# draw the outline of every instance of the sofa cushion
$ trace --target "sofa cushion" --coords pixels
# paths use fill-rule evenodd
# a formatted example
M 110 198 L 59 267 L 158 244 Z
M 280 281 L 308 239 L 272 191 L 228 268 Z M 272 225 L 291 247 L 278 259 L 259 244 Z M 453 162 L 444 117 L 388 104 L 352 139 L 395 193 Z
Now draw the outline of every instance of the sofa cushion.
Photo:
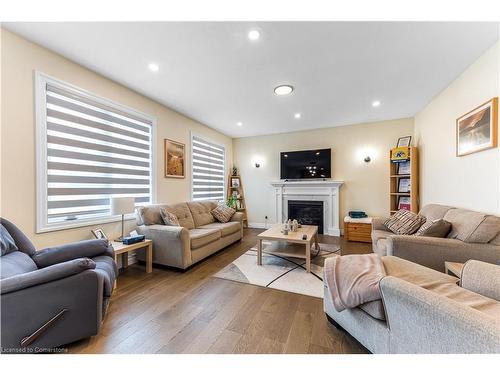
M 225 223 L 229 222 L 236 211 L 235 209 L 231 208 L 224 204 L 225 205 L 220 205 L 213 209 L 211 212 L 215 219 L 221 223 Z
M 425 217 L 418 215 L 406 210 L 398 210 L 395 214 L 384 222 L 384 225 L 391 231 L 396 234 L 401 235 L 408 235 L 412 234 L 417 231 L 420 227 L 425 221 Z
M 1 224 L 0 225 L 0 244 L 1 256 L 3 256 L 10 253 L 18 250 L 14 240 L 5 227 Z
M 217 202 L 208 200 L 204 201 L 188 202 L 187 204 L 191 212 L 194 222 L 195 227 L 197 228 L 203 225 L 209 224 L 214 222 L 215 220 L 211 212 L 217 206 Z
M 214 223 L 205 225 L 200 227 L 199 229 L 216 229 L 221 231 L 221 236 L 224 237 L 232 234 L 237 232 L 241 230 L 241 223 L 239 222 L 229 222 L 225 223 Z
M 179 225 L 188 229 L 192 229 L 196 227 L 190 210 L 187 203 L 183 202 L 177 204 L 164 206 L 168 211 L 176 216 L 179 222 Z
M 161 208 L 160 210 L 160 214 L 162 218 L 164 224 L 168 226 L 180 226 L 179 223 L 177 216 L 176 216 L 172 213 L 171 213 L 164 208 Z
M 469 243 L 488 243 L 497 235 L 500 230 L 500 218 L 482 213 L 464 209 L 452 209 L 445 215 L 444 219 L 452 223 L 452 229 L 448 237 L 460 240 Z
M 190 241 L 191 245 L 191 250 L 193 250 L 204 246 L 212 242 L 219 240 L 221 237 L 221 231 L 218 229 L 203 229 L 198 228 L 189 230 Z
M 428 221 L 434 221 L 439 219 L 443 219 L 445 215 L 449 210 L 453 208 L 454 207 L 437 204 L 429 204 L 427 205 L 426 205 L 420 210 L 419 215 L 424 216 L 427 220 Z
M 20 251 L 15 251 L 5 255 L 1 258 L 0 265 L 0 279 L 6 278 L 20 274 L 34 271 L 38 269 L 34 261 L 26 254 Z
M 440 238 L 445 238 L 451 230 L 451 224 L 443 219 L 438 219 L 433 221 L 427 220 L 418 230 L 414 235 L 417 236 L 435 237 Z

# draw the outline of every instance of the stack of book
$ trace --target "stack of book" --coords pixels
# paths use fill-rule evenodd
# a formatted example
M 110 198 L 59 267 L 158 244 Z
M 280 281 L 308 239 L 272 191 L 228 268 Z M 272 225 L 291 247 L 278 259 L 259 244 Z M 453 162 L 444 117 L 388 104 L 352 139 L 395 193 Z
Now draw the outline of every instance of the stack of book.
M 363 211 L 349 211 L 349 213 L 348 213 L 350 217 L 355 219 L 366 218 L 367 216 L 367 214 Z

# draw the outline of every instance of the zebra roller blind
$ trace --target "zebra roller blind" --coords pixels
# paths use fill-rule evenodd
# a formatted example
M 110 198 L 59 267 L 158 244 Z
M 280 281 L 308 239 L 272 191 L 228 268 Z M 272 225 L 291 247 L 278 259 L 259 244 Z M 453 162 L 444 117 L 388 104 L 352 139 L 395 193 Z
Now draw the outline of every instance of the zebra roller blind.
M 136 204 L 146 204 L 152 201 L 151 135 L 152 131 L 152 120 L 127 112 L 121 107 L 111 105 L 98 98 L 93 98 L 87 94 L 80 93 L 75 89 L 45 82 L 45 116 L 46 132 L 45 136 L 46 154 L 46 198 L 45 227 L 73 225 L 77 222 L 88 222 L 106 218 L 110 220 L 110 197 L 134 197 Z
M 194 135 L 193 134 L 192 139 L 192 198 L 194 201 L 199 200 L 224 200 L 225 190 L 225 148 L 221 146 Z

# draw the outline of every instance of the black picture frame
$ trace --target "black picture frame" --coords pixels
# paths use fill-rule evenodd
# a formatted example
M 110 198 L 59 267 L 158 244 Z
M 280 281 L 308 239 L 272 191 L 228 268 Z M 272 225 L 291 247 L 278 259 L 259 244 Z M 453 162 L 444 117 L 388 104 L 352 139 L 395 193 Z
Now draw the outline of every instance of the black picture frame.
M 404 209 L 410 211 L 411 209 L 411 198 L 408 196 L 399 196 L 398 198 L 398 202 L 397 209 L 399 210 Z M 402 206 L 403 204 L 404 206 L 404 207 Z
M 411 189 L 410 178 L 399 178 L 398 183 L 398 193 L 410 193 L 411 191 Z M 408 188 L 407 190 L 403 190 L 402 188 L 406 183 Z
M 406 136 L 398 138 L 397 145 L 397 147 L 410 147 L 411 143 L 412 136 Z
M 410 161 L 405 161 L 397 164 L 397 175 L 410 175 L 411 173 L 411 168 Z M 402 168 L 403 166 L 403 172 L 401 172 Z
M 97 229 L 91 230 L 91 231 L 93 235 L 94 235 L 96 239 L 108 239 L 108 238 L 103 230 L 104 229 L 99 228 L 95 228 Z

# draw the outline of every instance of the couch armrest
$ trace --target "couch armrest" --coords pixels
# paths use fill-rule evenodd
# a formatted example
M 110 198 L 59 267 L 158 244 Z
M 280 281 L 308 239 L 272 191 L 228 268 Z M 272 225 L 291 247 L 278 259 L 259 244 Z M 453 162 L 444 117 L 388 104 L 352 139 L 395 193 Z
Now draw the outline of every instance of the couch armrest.
M 0 280 L 0 289 L 2 295 L 8 293 L 28 288 L 33 286 L 50 282 L 77 274 L 89 269 L 94 269 L 96 266 L 95 262 L 87 258 L 77 259 L 60 263 L 40 269 L 30 272 L 20 274 Z
M 114 258 L 113 248 L 106 239 L 96 239 L 94 240 L 86 240 L 67 244 L 42 250 L 33 255 L 32 258 L 39 268 L 41 268 L 79 258 L 90 258 L 101 255 L 106 255 Z
M 139 233 L 145 235 L 146 239 L 152 239 L 154 248 L 153 255 L 153 261 L 162 264 L 184 269 L 192 264 L 189 230 L 183 227 L 177 226 L 155 225 L 143 225 L 136 228 Z
M 387 229 L 384 224 L 384 222 L 389 218 L 383 217 L 374 217 L 372 220 L 372 230 L 387 230 Z
M 475 260 L 470 260 L 465 263 L 461 276 L 460 285 L 464 288 L 487 297 L 500 301 L 500 266 Z
M 500 349 L 500 329 L 494 317 L 482 313 L 470 307 L 395 277 L 388 276 L 381 280 L 380 287 L 391 337 L 391 353 L 498 353 Z
M 456 239 L 428 237 L 420 236 L 408 236 L 396 235 L 387 237 L 387 255 L 396 256 L 428 267 L 444 273 L 444 261 L 465 263 L 469 259 L 481 260 L 489 263 L 493 263 L 500 259 L 500 247 L 489 244 L 482 244 L 466 243 Z
M 243 221 L 244 214 L 241 212 L 235 212 L 231 218 L 230 221 L 233 222 L 238 222 L 242 223 Z

